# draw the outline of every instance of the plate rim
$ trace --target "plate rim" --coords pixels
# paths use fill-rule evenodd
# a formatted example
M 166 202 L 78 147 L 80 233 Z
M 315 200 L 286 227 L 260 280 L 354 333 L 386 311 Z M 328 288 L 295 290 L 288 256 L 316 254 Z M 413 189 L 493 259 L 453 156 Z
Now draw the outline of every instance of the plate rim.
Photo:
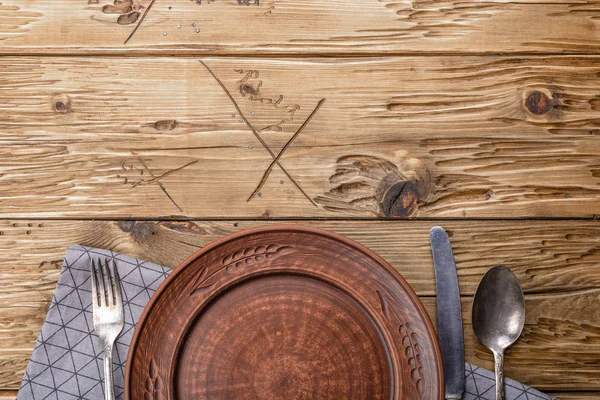
M 129 392 L 132 370 L 132 362 L 138 343 L 141 330 L 146 321 L 148 315 L 155 306 L 158 299 L 167 288 L 170 281 L 175 279 L 185 268 L 199 257 L 228 242 L 247 236 L 263 232 L 292 231 L 323 236 L 340 242 L 356 249 L 374 260 L 396 278 L 402 285 L 422 316 L 428 332 L 432 339 L 434 353 L 437 363 L 438 386 L 440 390 L 440 400 L 444 400 L 444 376 L 441 352 L 437 335 L 430 317 L 422 302 L 414 290 L 400 273 L 388 262 L 372 250 L 359 242 L 337 233 L 320 228 L 294 224 L 275 224 L 271 225 L 263 225 L 246 229 L 226 235 L 212 242 L 193 253 L 178 265 L 160 285 L 148 302 L 136 324 L 128 350 L 126 361 L 126 368 L 124 376 L 124 400 L 131 400 Z

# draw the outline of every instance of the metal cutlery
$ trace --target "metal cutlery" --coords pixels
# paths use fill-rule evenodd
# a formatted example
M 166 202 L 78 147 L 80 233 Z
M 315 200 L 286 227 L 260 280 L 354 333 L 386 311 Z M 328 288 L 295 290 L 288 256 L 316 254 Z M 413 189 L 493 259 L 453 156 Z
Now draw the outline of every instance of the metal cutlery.
M 503 371 L 504 359 L 504 350 L 515 342 L 521 334 L 525 319 L 525 306 L 523 293 L 518 279 L 508 267 L 498 266 L 489 270 L 482 279 L 477 289 L 473 303 L 472 316 L 472 324 L 474 332 L 480 342 L 493 352 L 495 361 L 496 385 L 496 400 L 504 400 L 504 375 Z
M 112 355 L 114 343 L 124 326 L 124 318 L 121 288 L 119 275 L 114 261 L 112 262 L 113 266 L 113 275 L 111 276 L 108 259 L 105 259 L 103 263 L 99 261 L 97 266 L 93 259 L 91 262 L 91 277 L 93 312 L 93 324 L 96 333 L 103 343 L 104 353 L 105 400 L 115 400 L 112 370 Z
M 460 295 L 456 267 L 450 241 L 445 231 L 437 225 L 430 230 L 430 239 L 434 261 L 436 284 L 438 336 L 442 355 L 445 379 L 445 399 L 461 399 L 465 389 L 465 375 L 464 344 Z

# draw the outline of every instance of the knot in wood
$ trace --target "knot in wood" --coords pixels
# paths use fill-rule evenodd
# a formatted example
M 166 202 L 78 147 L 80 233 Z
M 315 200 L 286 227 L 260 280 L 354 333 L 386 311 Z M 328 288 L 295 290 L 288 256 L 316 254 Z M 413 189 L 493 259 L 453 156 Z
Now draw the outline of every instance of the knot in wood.
M 134 221 L 121 220 L 117 222 L 117 225 L 122 231 L 127 233 L 132 232 L 136 222 Z
M 382 214 L 386 217 L 406 217 L 411 215 L 416 211 L 418 204 L 417 188 L 413 182 L 407 181 L 402 181 L 395 184 L 387 190 L 380 204 Z
M 154 127 L 156 130 L 163 131 L 169 131 L 173 130 L 178 127 L 178 122 L 175 120 L 160 120 L 155 122 Z
M 245 96 L 248 95 L 256 96 L 259 92 L 259 89 L 255 88 L 255 87 L 248 83 L 243 83 L 245 84 L 240 85 L 240 93 Z
M 61 113 L 64 114 L 69 112 L 71 108 L 71 101 L 69 97 L 67 96 L 58 96 L 52 99 L 52 110 L 57 113 Z
M 534 91 L 528 95 L 525 101 L 525 106 L 529 112 L 535 115 L 542 115 L 547 113 L 551 110 L 552 106 L 551 101 L 547 95 L 539 91 Z
M 157 227 L 156 223 L 147 221 L 142 221 L 137 223 L 133 222 L 134 224 L 131 231 L 132 236 L 137 240 L 147 240 L 150 236 L 155 235 L 157 231 Z

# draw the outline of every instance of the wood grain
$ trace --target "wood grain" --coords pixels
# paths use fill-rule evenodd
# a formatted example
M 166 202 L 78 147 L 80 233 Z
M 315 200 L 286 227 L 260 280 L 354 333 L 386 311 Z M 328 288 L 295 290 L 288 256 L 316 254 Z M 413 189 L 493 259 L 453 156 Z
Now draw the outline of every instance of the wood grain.
M 589 393 L 581 392 L 563 392 L 558 392 L 546 393 L 560 400 L 597 400 L 599 396 L 597 392 L 587 392 Z
M 203 60 L 210 71 L 194 58 L 69 58 L 12 57 L 0 59 L 0 190 L 3 194 L 0 217 L 151 218 L 182 216 L 189 218 L 358 217 L 592 217 L 600 212 L 600 90 L 600 57 L 411 57 L 371 59 L 252 60 L 232 58 Z M 256 196 L 247 201 L 276 157 L 277 163 Z M 301 134 L 293 136 L 305 122 Z
M 486 269 L 503 263 L 516 272 L 525 289 L 528 315 L 523 337 L 507 356 L 507 375 L 565 400 L 600 399 L 600 314 L 600 140 L 600 0 L 450 0 L 290 1 L 268 0 L 110 0 L 0 0 L 0 95 L 0 295 L 0 400 L 14 398 L 53 293 L 67 246 L 72 243 L 107 248 L 169 266 L 178 265 L 184 256 L 231 232 L 284 219 L 302 218 L 301 224 L 333 230 L 361 242 L 385 258 L 405 276 L 435 317 L 434 277 L 428 238 L 428 228 L 439 222 L 449 231 L 455 252 L 463 301 L 468 362 L 492 368 L 491 355 L 474 339 L 470 325 L 470 298 Z
M 598 343 L 600 336 L 600 290 L 592 289 L 587 291 L 576 292 L 533 294 L 525 296 L 527 317 L 523 333 L 514 346 L 505 353 L 505 375 L 543 391 L 552 390 L 599 390 L 598 385 L 594 382 L 600 368 L 600 364 L 596 355 L 600 350 Z M 466 361 L 485 368 L 494 369 L 493 357 L 488 349 L 479 343 L 474 334 L 470 323 L 472 300 L 464 297 L 462 306 L 464 326 Z M 424 298 L 429 313 L 434 321 L 435 298 Z
M 598 0 L 522 1 L 431 0 L 328 1 L 229 0 L 196 2 L 187 0 L 128 0 L 115 7 L 113 0 L 64 0 L 57 2 L 42 0 L 3 0 L 0 4 L 0 53 L 13 54 L 24 52 L 42 54 L 157 54 L 315 54 L 422 53 L 461 52 L 465 53 L 512 52 L 596 53 L 600 45 L 598 34 Z M 139 28 L 128 42 L 124 43 L 139 24 Z
M 17 392 L 18 391 L 11 390 L 5 391 L 7 390 L 0 390 L 0 400 L 13 400 L 16 398 Z
M 468 324 L 470 320 L 470 298 L 486 269 L 499 264 L 507 265 L 517 274 L 525 289 L 528 314 L 523 338 L 507 354 L 507 375 L 543 390 L 600 390 L 596 377 L 600 367 L 597 356 L 600 352 L 600 278 L 595 267 L 600 261 L 600 224 L 595 221 L 439 221 L 451 236 L 457 263 L 461 293 L 465 296 L 463 307 L 468 361 L 490 368 L 493 364 L 489 352 L 477 343 Z M 0 366 L 0 387 L 10 389 L 17 387 L 38 334 L 55 287 L 66 248 L 72 243 L 111 249 L 165 265 L 175 266 L 187 255 L 218 238 L 235 231 L 267 223 L 260 221 L 181 222 L 127 221 L 80 221 L 0 220 L 0 249 L 4 255 L 0 261 Z M 429 229 L 437 221 L 300 221 L 302 225 L 316 226 L 345 235 L 371 248 L 397 268 L 423 299 L 431 316 L 435 320 L 435 295 L 432 258 L 429 243 Z

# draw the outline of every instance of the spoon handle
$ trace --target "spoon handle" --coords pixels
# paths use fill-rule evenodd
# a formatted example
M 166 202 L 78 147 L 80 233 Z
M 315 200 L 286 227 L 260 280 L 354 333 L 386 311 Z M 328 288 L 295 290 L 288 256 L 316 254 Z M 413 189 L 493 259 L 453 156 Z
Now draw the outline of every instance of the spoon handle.
M 503 352 L 494 352 L 495 366 L 496 388 L 496 400 L 505 400 L 504 372 L 504 356 Z

